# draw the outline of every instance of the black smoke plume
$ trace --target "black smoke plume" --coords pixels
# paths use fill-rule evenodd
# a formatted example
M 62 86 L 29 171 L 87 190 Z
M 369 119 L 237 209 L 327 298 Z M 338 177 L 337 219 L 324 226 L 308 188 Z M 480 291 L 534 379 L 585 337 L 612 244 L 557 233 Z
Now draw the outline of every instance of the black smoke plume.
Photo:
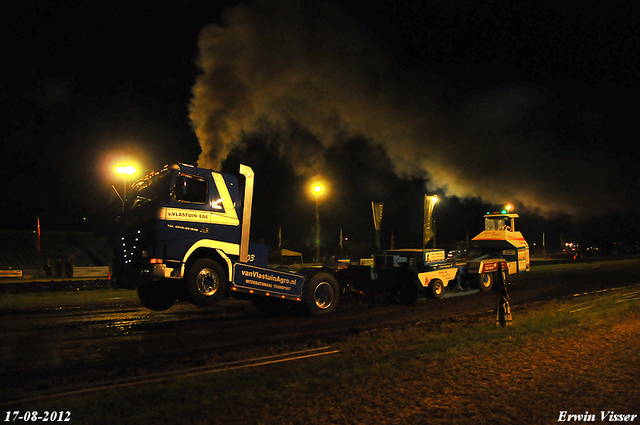
M 602 146 L 587 141 L 579 124 L 575 124 L 579 142 L 569 141 L 557 127 L 564 124 L 566 108 L 554 92 L 533 83 L 510 81 L 461 91 L 450 79 L 430 74 L 427 63 L 417 72 L 396 60 L 396 53 L 384 40 L 334 3 L 308 0 L 244 2 L 227 10 L 222 24 L 210 24 L 202 30 L 199 42 L 199 65 L 201 72 L 193 89 L 190 117 L 202 149 L 198 164 L 215 168 L 249 135 L 266 133 L 281 140 L 279 154 L 299 173 L 317 172 L 323 168 L 327 150 L 355 137 L 364 138 L 370 145 L 383 148 L 390 159 L 395 174 L 405 178 L 421 177 L 429 180 L 429 190 L 443 189 L 449 195 L 460 197 L 479 197 L 493 204 L 516 203 L 522 208 L 541 213 L 558 212 L 575 215 L 619 209 L 630 190 L 619 163 Z

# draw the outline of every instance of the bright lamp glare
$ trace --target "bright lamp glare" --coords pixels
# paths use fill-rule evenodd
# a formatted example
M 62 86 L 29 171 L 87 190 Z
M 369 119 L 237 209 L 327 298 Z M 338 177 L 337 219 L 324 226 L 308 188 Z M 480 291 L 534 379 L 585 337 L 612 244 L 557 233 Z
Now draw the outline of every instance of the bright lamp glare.
M 130 165 L 126 165 L 128 166 L 117 166 L 115 169 L 118 174 L 123 174 L 131 176 L 131 175 L 135 174 L 136 170 L 135 166 Z
M 321 185 L 316 185 L 315 187 L 314 185 L 313 191 L 316 193 L 320 193 L 323 189 Z

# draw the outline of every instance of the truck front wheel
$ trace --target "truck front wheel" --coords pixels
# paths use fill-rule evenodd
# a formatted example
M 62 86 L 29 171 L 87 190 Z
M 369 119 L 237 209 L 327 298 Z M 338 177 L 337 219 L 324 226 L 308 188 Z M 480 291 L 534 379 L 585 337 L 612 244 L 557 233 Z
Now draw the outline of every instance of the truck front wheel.
M 488 292 L 492 289 L 494 282 L 494 278 L 495 278 L 493 273 L 482 273 L 476 276 L 476 283 L 481 292 Z
M 196 305 L 202 307 L 210 307 L 217 303 L 224 295 L 228 286 L 226 277 L 221 267 L 216 261 L 206 258 L 196 261 L 190 268 L 187 275 L 186 284 L 187 293 L 191 302 Z
M 167 279 L 164 279 L 156 282 L 150 282 L 142 286 L 137 286 L 137 292 L 139 299 L 144 306 L 150 310 L 159 311 L 167 310 L 175 304 L 178 298 L 178 292 L 175 284 Z
M 324 272 L 319 272 L 311 276 L 305 284 L 305 288 L 304 303 L 307 311 L 313 315 L 322 315 L 332 313 L 337 307 L 340 296 L 340 287 L 336 279 L 331 274 Z

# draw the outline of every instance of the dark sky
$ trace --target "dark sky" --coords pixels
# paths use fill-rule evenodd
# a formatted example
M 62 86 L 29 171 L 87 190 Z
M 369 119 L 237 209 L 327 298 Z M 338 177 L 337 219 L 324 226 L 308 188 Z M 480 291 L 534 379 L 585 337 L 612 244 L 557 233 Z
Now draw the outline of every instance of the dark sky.
M 583 225 L 606 215 L 608 222 L 616 221 L 619 234 L 635 234 L 639 160 L 635 125 L 640 107 L 639 6 L 632 2 L 565 2 L 351 1 L 347 2 L 281 1 L 233 2 L 176 0 L 152 2 L 51 1 L 36 5 L 8 1 L 1 34 L 2 57 L 0 87 L 2 114 L 0 155 L 2 159 L 2 228 L 31 228 L 37 215 L 48 229 L 102 228 L 118 214 L 110 184 L 122 185 L 112 174 L 112 164 L 120 155 L 131 156 L 147 171 L 177 160 L 230 168 L 240 160 L 267 172 L 262 187 L 289 200 L 310 175 L 319 174 L 335 184 L 325 215 L 349 215 L 344 204 L 364 215 L 369 201 L 376 197 L 399 205 L 426 192 L 447 195 L 450 207 L 475 212 L 478 205 L 514 202 L 522 213 L 555 221 L 564 214 Z M 267 239 L 273 216 L 266 214 L 261 225 Z M 281 211 L 297 202 L 279 201 L 274 209 Z

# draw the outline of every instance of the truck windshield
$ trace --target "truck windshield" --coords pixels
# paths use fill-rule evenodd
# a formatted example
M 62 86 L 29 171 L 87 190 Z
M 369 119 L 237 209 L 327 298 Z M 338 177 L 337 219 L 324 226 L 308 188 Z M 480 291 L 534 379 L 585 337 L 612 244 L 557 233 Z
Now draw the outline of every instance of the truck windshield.
M 168 196 L 169 192 L 170 170 L 164 170 L 158 173 L 140 180 L 133 185 L 131 189 L 131 195 L 127 195 L 127 209 L 131 210 L 139 207 L 144 204 L 151 203 L 164 199 Z

